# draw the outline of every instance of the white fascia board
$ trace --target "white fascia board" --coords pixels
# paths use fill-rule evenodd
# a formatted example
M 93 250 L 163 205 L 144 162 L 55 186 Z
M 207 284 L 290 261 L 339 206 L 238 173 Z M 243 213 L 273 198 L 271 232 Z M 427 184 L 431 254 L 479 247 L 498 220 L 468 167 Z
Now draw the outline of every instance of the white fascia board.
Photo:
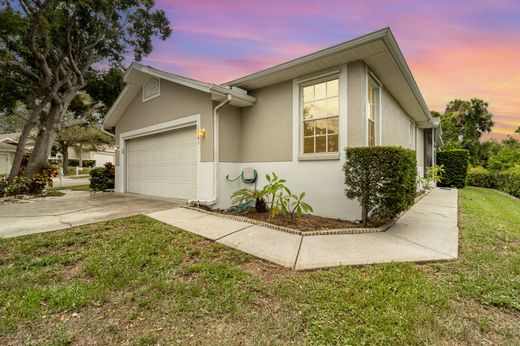
M 105 126 L 112 117 L 120 102 L 126 93 L 128 89 L 130 86 L 130 84 L 126 84 L 124 88 L 115 101 L 107 113 L 107 114 L 103 120 L 102 124 L 103 128 L 107 128 Z M 125 78 L 126 80 L 126 75 Z
M 224 97 L 229 94 L 235 99 L 241 100 L 250 106 L 254 104 L 256 102 L 256 98 L 252 96 L 244 94 L 222 86 L 216 85 L 211 85 L 210 89 L 212 94 L 216 94 Z
M 263 77 L 267 75 L 281 71 L 302 64 L 316 60 L 347 50 L 378 40 L 387 36 L 390 31 L 389 27 L 382 29 L 354 39 L 304 56 L 257 72 L 225 83 L 221 85 L 238 86 L 251 80 Z
M 389 29 L 388 34 L 384 36 L 383 40 L 388 49 L 401 71 L 412 91 L 418 103 L 423 111 L 429 122 L 433 125 L 433 120 L 430 112 L 414 78 L 394 37 Z
M 147 66 L 133 62 L 130 69 L 134 69 L 147 74 L 166 80 L 189 87 L 195 89 L 209 93 L 211 85 L 207 83 L 202 82 L 192 79 L 178 75 L 166 72 Z M 127 78 L 126 74 L 124 78 Z

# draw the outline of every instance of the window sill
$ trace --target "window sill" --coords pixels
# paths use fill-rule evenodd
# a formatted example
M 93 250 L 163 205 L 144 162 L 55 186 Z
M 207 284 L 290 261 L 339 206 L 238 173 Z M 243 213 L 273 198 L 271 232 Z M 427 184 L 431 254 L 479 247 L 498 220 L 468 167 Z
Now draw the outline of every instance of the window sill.
M 324 153 L 322 154 L 302 154 L 298 155 L 298 161 L 314 161 L 333 160 L 339 160 L 340 158 L 340 153 Z

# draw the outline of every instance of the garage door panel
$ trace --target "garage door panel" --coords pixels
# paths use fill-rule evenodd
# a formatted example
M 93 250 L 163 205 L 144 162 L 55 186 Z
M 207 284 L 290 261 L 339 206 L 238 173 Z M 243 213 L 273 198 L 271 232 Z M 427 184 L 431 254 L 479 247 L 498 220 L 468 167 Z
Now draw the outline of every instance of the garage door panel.
M 197 153 L 197 144 L 195 127 L 184 129 L 164 133 L 135 139 L 127 141 L 127 188 L 128 192 L 164 197 L 187 199 L 196 198 L 196 179 L 197 169 L 196 165 Z

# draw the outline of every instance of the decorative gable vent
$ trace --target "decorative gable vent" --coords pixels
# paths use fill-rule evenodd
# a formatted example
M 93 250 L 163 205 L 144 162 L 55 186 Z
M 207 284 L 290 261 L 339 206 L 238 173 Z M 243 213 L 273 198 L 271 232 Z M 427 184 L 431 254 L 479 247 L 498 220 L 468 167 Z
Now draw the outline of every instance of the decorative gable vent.
M 143 102 L 145 102 L 156 97 L 160 96 L 160 79 L 156 78 L 150 78 L 143 86 Z

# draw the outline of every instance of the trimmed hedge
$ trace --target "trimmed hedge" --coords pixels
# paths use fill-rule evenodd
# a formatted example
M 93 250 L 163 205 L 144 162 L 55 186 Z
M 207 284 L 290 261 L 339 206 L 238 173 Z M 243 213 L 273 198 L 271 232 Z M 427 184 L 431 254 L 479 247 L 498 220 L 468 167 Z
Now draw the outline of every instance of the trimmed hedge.
M 458 188 L 463 188 L 466 184 L 467 173 L 468 171 L 469 154 L 468 150 L 462 149 L 457 149 L 453 150 L 445 150 L 437 153 L 437 165 L 443 165 L 445 170 L 441 180 L 438 185 L 441 186 L 445 186 L 449 187 L 454 186 Z
M 100 167 L 92 169 L 90 172 L 90 182 L 89 186 L 92 190 L 97 191 L 101 191 L 105 190 L 114 189 L 115 185 L 115 168 L 113 164 L 109 162 L 106 162 L 103 168 Z
M 400 147 L 384 146 L 368 147 L 346 148 L 346 160 L 344 166 L 346 188 L 345 193 L 348 198 L 355 199 L 359 201 L 365 212 L 362 219 L 366 220 L 368 215 L 376 216 L 382 221 L 392 218 L 412 205 L 415 199 L 417 186 L 417 167 L 415 151 Z
M 517 197 L 520 197 L 520 164 L 503 172 L 498 172 L 490 171 L 482 167 L 473 167 L 469 169 L 468 174 L 468 180 L 467 178 L 468 185 L 480 187 L 497 189 L 499 190 Z
M 483 167 L 479 166 L 475 167 L 470 167 L 468 171 L 467 178 L 467 185 L 488 188 L 497 188 L 497 174 L 493 172 L 489 171 Z
M 498 189 L 504 192 L 520 198 L 520 165 L 509 169 L 503 172 L 497 173 L 497 181 Z
M 96 160 L 83 160 L 82 162 L 82 166 L 85 167 L 94 167 L 96 162 Z M 71 167 L 79 167 L 79 159 L 69 159 L 68 162 L 68 166 Z

